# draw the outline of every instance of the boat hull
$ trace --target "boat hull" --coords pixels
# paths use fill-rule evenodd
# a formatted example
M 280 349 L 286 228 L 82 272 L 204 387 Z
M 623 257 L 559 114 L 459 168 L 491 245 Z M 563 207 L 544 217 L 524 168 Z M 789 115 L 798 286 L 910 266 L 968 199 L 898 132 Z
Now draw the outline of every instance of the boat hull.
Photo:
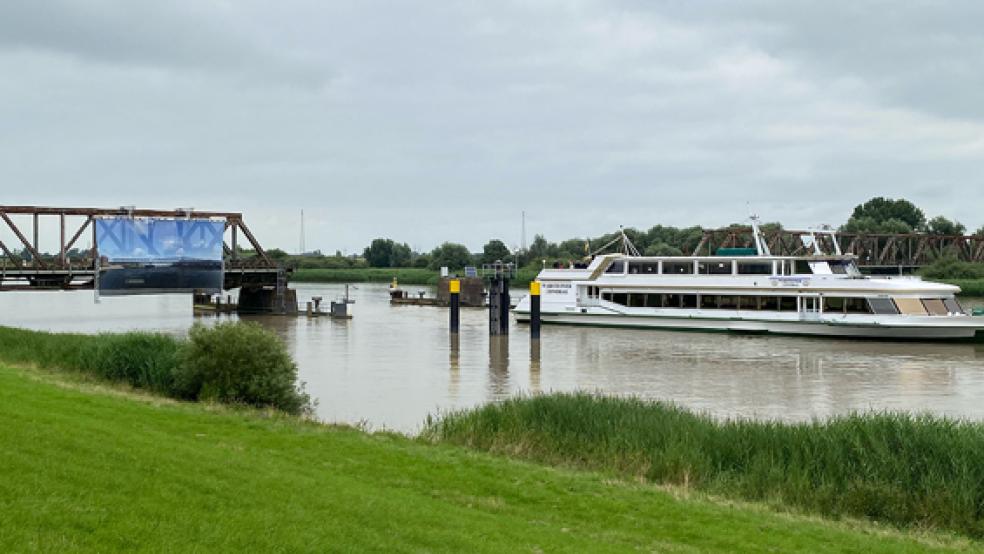
M 555 324 L 609 327 L 640 328 L 681 331 L 744 333 L 891 340 L 948 341 L 966 341 L 984 338 L 984 325 L 937 326 L 868 324 L 840 323 L 818 320 L 794 320 L 774 321 L 758 319 L 682 317 L 666 316 L 639 316 L 613 313 L 609 314 L 566 312 L 541 313 L 541 322 L 545 324 Z M 514 312 L 518 322 L 529 322 L 529 312 Z

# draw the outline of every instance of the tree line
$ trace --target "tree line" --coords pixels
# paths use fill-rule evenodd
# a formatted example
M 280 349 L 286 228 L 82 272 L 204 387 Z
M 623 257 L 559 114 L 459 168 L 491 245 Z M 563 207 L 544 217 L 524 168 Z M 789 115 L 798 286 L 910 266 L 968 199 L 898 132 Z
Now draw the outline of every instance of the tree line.
M 484 245 L 481 252 L 473 253 L 462 244 L 447 241 L 426 254 L 415 252 L 405 243 L 399 243 L 387 238 L 376 238 L 364 250 L 361 260 L 369 267 L 423 267 L 435 269 L 442 267 L 459 268 L 469 265 L 478 266 L 500 260 L 514 262 L 521 266 L 539 266 L 545 262 L 578 260 L 619 237 L 617 232 L 594 237 L 573 238 L 558 242 L 549 241 L 539 233 L 524 251 L 512 252 L 501 239 L 493 239 Z M 949 236 L 966 234 L 967 230 L 964 224 L 941 215 L 928 219 L 924 211 L 908 200 L 876 197 L 856 206 L 848 219 L 839 229 L 844 232 L 881 234 L 920 233 Z M 690 254 L 702 240 L 704 230 L 701 226 L 679 227 L 656 225 L 646 230 L 626 228 L 625 233 L 642 254 L 653 256 L 668 256 Z M 761 226 L 766 231 L 782 228 L 779 223 L 768 223 Z M 984 237 L 984 225 L 973 234 Z M 747 227 L 747 224 L 733 224 L 732 227 Z

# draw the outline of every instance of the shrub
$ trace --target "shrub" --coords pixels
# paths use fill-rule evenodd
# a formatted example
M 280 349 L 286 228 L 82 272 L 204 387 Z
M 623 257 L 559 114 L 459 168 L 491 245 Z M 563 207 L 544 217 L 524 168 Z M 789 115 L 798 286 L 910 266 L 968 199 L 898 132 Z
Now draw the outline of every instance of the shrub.
M 212 328 L 197 324 L 189 331 L 189 340 L 180 351 L 180 359 L 174 374 L 174 393 L 182 398 L 245 404 L 260 407 L 272 407 L 295 415 L 310 410 L 310 398 L 296 384 L 297 368 L 286 348 L 277 336 L 254 323 L 219 323 Z

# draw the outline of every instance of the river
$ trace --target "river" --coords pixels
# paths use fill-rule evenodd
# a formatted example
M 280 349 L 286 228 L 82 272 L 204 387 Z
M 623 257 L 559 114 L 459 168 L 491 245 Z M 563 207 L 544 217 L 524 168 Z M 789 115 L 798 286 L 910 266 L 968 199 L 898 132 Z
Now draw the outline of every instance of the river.
M 355 302 L 353 320 L 298 317 L 242 317 L 266 326 L 282 336 L 297 361 L 301 380 L 318 404 L 317 415 L 325 421 L 359 424 L 372 428 L 414 433 L 428 416 L 525 393 L 579 390 L 666 400 L 717 416 L 805 420 L 864 410 L 905 410 L 984 420 L 984 345 L 881 342 L 578 327 L 544 326 L 539 351 L 532 351 L 527 327 L 513 324 L 507 340 L 489 339 L 486 310 L 462 309 L 460 338 L 454 343 L 447 334 L 447 309 L 389 305 L 386 284 L 359 284 L 350 290 Z M 95 303 L 91 292 L 6 292 L 0 295 L 0 325 L 57 331 L 96 332 L 140 329 L 182 334 L 197 320 L 207 324 L 236 316 L 193 316 L 190 296 L 109 297 Z M 342 296 L 343 285 L 296 284 L 300 302 L 317 295 L 329 300 Z

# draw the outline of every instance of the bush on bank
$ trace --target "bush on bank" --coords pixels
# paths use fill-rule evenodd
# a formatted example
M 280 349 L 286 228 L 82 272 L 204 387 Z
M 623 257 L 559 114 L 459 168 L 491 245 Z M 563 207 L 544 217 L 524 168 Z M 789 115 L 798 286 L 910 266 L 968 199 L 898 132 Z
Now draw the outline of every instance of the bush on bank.
M 92 335 L 50 333 L 0 327 L 0 360 L 10 363 L 33 364 L 46 368 L 76 371 L 183 400 L 208 400 L 275 408 L 291 414 L 299 414 L 309 409 L 310 399 L 296 384 L 297 368 L 282 342 L 273 334 L 254 323 L 220 323 L 213 327 L 193 326 L 187 340 L 157 333 L 138 332 Z
M 975 537 L 984 536 L 984 436 L 984 425 L 926 416 L 879 413 L 835 418 L 829 421 L 794 424 L 743 420 L 719 421 L 669 404 L 580 394 L 557 394 L 516 399 L 448 415 L 426 427 L 424 438 L 547 463 L 614 472 L 655 482 L 677 484 L 727 496 L 793 506 L 828 516 L 853 515 L 902 525 L 931 526 L 959 531 Z
M 297 367 L 281 341 L 272 333 L 253 323 L 222 323 L 210 328 L 197 323 L 189 333 L 189 338 L 180 351 L 179 360 L 174 369 L 174 387 L 177 394 L 187 398 L 214 400 L 229 403 L 242 403 L 261 406 L 274 406 L 288 413 L 301 413 L 310 402 L 310 398 L 296 387 Z

